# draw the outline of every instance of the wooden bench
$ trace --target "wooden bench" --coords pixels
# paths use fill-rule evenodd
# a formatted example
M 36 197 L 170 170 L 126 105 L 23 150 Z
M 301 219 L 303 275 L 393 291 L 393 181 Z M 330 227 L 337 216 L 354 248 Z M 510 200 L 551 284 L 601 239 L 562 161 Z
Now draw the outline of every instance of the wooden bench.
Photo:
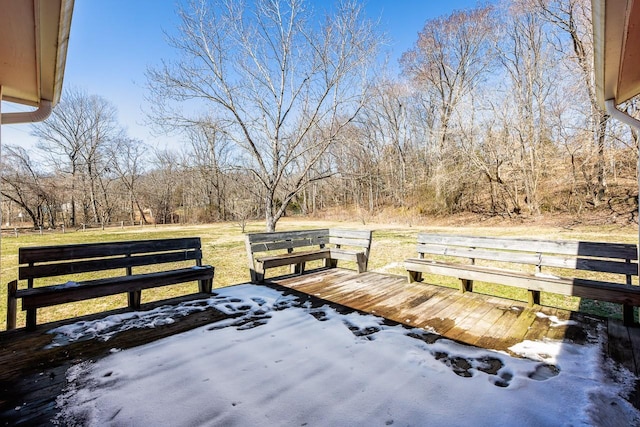
M 133 309 L 140 309 L 141 290 L 192 281 L 199 281 L 199 291 L 203 293 L 211 293 L 215 267 L 202 265 L 201 238 L 185 238 L 98 243 L 19 248 L 19 260 L 18 279 L 27 281 L 26 289 L 18 289 L 18 280 L 8 283 L 7 329 L 14 329 L 16 325 L 17 300 L 22 299 L 22 309 L 26 311 L 26 323 L 28 329 L 36 329 L 36 310 L 39 308 L 128 292 L 128 306 Z M 86 280 L 70 281 L 62 284 L 34 287 L 34 280 L 58 276 L 107 271 L 109 270 L 124 270 L 122 274 L 107 273 L 110 277 Z M 180 262 L 180 266 L 185 265 L 185 261 L 195 261 L 195 266 L 180 268 L 171 268 L 161 267 L 162 271 L 146 272 L 134 274 L 132 268 Z M 161 268 L 156 266 L 154 270 Z
M 359 274 L 367 270 L 371 241 L 372 231 L 337 229 L 316 229 L 296 231 L 255 233 L 246 235 L 246 244 L 250 273 L 252 282 L 259 283 L 264 282 L 266 269 L 290 265 L 292 274 L 302 274 L 305 270 L 305 262 L 316 260 L 325 260 L 325 267 L 336 267 L 338 260 L 356 262 Z
M 459 278 L 461 291 L 472 291 L 473 281 L 480 281 L 528 289 L 529 305 L 540 304 L 540 291 L 623 304 L 623 318 L 626 325 L 634 323 L 633 306 L 640 306 L 640 286 L 632 285 L 632 276 L 638 276 L 637 246 L 632 244 L 574 241 L 555 241 L 428 234 L 420 233 L 417 239 L 418 258 L 407 259 L 404 263 L 410 282 L 422 280 L 422 272 Z

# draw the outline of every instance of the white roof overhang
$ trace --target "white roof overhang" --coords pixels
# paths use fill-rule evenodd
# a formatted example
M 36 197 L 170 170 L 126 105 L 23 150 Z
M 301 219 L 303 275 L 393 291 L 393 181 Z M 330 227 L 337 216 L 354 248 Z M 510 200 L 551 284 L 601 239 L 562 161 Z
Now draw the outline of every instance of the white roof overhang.
M 0 3 L 0 92 L 2 100 L 38 108 L 55 106 L 61 95 L 74 0 L 11 0 Z M 2 123 L 11 123 L 5 119 L 15 113 L 7 113 L 2 116 Z
M 603 110 L 608 102 L 618 105 L 634 97 L 640 93 L 640 51 L 638 43 L 640 39 L 640 2 L 635 0 L 592 0 L 594 43 L 594 59 L 597 95 L 600 104 Z

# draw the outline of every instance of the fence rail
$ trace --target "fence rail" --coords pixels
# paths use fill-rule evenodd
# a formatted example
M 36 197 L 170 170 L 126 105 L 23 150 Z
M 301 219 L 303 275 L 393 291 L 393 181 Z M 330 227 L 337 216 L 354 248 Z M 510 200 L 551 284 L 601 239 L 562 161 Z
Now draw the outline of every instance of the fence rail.
M 21 235 L 47 234 L 77 232 L 81 232 L 89 230 L 108 229 L 121 228 L 119 229 L 132 228 L 137 228 L 165 226 L 174 226 L 178 224 L 145 224 L 141 221 L 137 221 L 132 224 L 130 221 L 117 221 L 119 222 L 101 223 L 83 223 L 72 227 L 61 225 L 55 228 L 49 228 L 41 227 L 37 228 L 24 226 L 17 226 L 13 227 L 9 226 L 3 226 L 0 230 L 2 237 L 18 237 Z

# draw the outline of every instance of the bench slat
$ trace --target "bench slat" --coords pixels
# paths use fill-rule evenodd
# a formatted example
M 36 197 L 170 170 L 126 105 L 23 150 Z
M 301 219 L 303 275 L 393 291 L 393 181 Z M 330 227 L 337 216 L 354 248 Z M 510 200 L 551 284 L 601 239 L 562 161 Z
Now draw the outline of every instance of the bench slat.
M 326 245 L 330 239 L 326 236 L 317 236 L 315 237 L 311 237 L 290 239 L 279 241 L 252 243 L 251 248 L 252 252 L 263 252 L 286 249 L 293 249 L 302 247 Z
M 333 228 L 329 230 L 329 237 L 354 238 L 352 239 L 371 240 L 371 230 L 361 230 L 343 229 L 339 229 Z
M 297 264 L 302 262 L 323 259 L 331 258 L 331 253 L 329 249 L 323 249 L 318 251 L 296 252 L 288 254 L 283 254 L 275 256 L 265 257 L 256 259 L 258 262 L 262 263 L 264 269 L 288 265 Z
M 530 239 L 520 239 L 448 235 L 420 233 L 418 237 L 418 243 L 473 247 L 480 248 L 536 252 L 568 255 L 615 258 L 626 260 L 637 260 L 637 248 L 635 244 L 592 242 L 562 241 L 549 241 Z
M 19 263 L 22 264 L 38 262 L 47 262 L 85 259 L 90 258 L 116 256 L 119 255 L 170 251 L 175 250 L 201 248 L 200 238 L 178 238 L 176 239 L 164 239 L 118 242 L 92 243 L 57 246 L 29 247 L 19 248 Z
M 362 252 L 358 251 L 349 250 L 343 249 L 331 248 L 330 250 L 331 254 L 331 258 L 342 260 L 352 261 L 357 262 L 358 258 L 358 254 L 362 254 Z
M 274 242 L 284 240 L 297 240 L 307 238 L 315 238 L 328 237 L 329 233 L 329 229 L 317 229 L 315 230 L 302 230 L 298 231 L 276 232 L 254 233 L 248 234 L 246 235 L 250 242 L 253 243 Z
M 83 282 L 18 290 L 15 295 L 22 300 L 22 306 L 23 310 L 79 301 L 128 292 L 186 282 L 213 279 L 214 269 L 210 266 L 204 266 L 179 269 L 168 271 L 102 279 Z
M 97 259 L 84 261 L 37 265 L 33 266 L 19 266 L 19 279 L 22 280 L 82 273 L 98 271 L 102 271 L 167 263 L 194 260 L 199 260 L 203 257 L 200 249 L 185 250 L 178 252 L 173 252 L 148 255 L 141 255 L 129 257 L 107 258 Z
M 339 245 L 354 246 L 368 248 L 370 245 L 370 240 L 366 239 L 347 238 L 330 236 L 329 239 L 329 243 L 332 244 Z
M 565 258 L 541 255 L 541 266 L 557 268 L 563 268 L 587 271 L 609 273 L 618 274 L 626 276 L 638 276 L 638 267 L 637 263 L 628 263 L 619 261 L 603 260 L 584 258 Z
M 501 262 L 518 263 L 532 265 L 538 265 L 542 267 L 563 268 L 569 269 L 619 274 L 633 276 L 638 276 L 637 263 L 585 258 L 573 258 L 534 253 L 532 252 L 519 252 L 493 251 L 452 246 L 447 246 L 419 244 L 417 250 L 418 253 L 425 254 L 486 260 Z

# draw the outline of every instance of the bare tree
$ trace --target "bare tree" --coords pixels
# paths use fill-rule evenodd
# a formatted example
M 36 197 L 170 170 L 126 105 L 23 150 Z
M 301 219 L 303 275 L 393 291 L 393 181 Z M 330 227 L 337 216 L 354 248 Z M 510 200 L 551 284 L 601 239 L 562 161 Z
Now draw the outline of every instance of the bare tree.
M 455 200 L 458 196 L 450 197 L 449 192 L 459 184 L 455 161 L 456 143 L 454 132 L 459 123 L 455 119 L 457 113 L 462 120 L 466 115 L 458 111 L 464 103 L 486 76 L 493 63 L 492 49 L 495 30 L 494 14 L 491 5 L 463 11 L 456 11 L 450 15 L 427 21 L 414 47 L 402 55 L 401 62 L 404 74 L 411 78 L 416 88 L 425 93 L 423 100 L 427 101 L 426 112 L 436 116 L 431 119 L 430 140 L 426 141 L 433 164 L 426 166 L 433 170 L 430 177 L 435 193 L 434 202 L 439 205 L 438 210 L 449 210 L 449 200 Z
M 181 21 L 180 36 L 170 38 L 170 44 L 183 53 L 183 60 L 148 72 L 150 93 L 156 107 L 151 113 L 152 118 L 165 123 L 188 122 L 189 116 L 168 106 L 163 100 L 180 101 L 198 100 L 217 115 L 217 119 L 244 157 L 243 166 L 255 176 L 265 191 L 266 230 L 273 230 L 293 198 L 311 182 L 325 178 L 323 174 L 311 175 L 314 166 L 334 140 L 354 118 L 362 106 L 368 68 L 376 58 L 379 37 L 375 34 L 372 23 L 364 19 L 362 7 L 358 2 L 343 2 L 336 5 L 322 22 L 317 22 L 316 17 L 304 0 L 210 1 L 201 0 L 192 2 L 189 10 L 180 10 Z M 307 159 L 305 165 L 295 163 L 301 158 Z
M 415 182 L 414 173 L 416 169 L 407 166 L 410 160 L 412 144 L 410 138 L 409 122 L 407 118 L 407 110 L 412 108 L 407 86 L 386 78 L 378 82 L 373 89 L 373 95 L 363 110 L 362 117 L 359 121 L 363 136 L 369 140 L 369 144 L 376 147 L 381 168 L 386 189 L 395 205 L 404 206 L 408 197 L 405 186 L 408 181 Z
M 609 117 L 600 107 L 597 101 L 595 83 L 595 74 L 593 70 L 593 37 L 591 11 L 591 2 L 587 0 L 535 0 L 543 18 L 554 25 L 564 36 L 558 38 L 559 49 L 563 51 L 570 51 L 574 54 L 566 56 L 578 67 L 581 78 L 580 86 L 586 93 L 590 106 L 590 110 L 586 117 L 595 147 L 595 161 L 590 169 L 585 163 L 581 166 L 589 194 L 596 205 L 603 200 L 607 188 L 605 168 L 605 144 L 607 125 Z
M 141 183 L 141 190 L 145 193 L 148 208 L 151 209 L 151 216 L 155 223 L 164 224 L 177 223 L 179 220 L 177 209 L 181 203 L 183 189 L 181 175 L 181 159 L 177 153 L 167 150 L 154 150 L 152 162 L 153 168 L 145 175 L 145 179 Z
M 206 201 L 208 214 L 216 213 L 215 219 L 227 220 L 226 186 L 227 182 L 225 174 L 231 167 L 229 163 L 230 142 L 225 132 L 216 125 L 214 119 L 204 119 L 187 129 L 192 152 L 192 164 L 200 179 L 200 190 L 203 194 L 202 199 Z
M 1 185 L 0 194 L 13 202 L 26 212 L 33 224 L 34 228 L 42 227 L 46 224 L 53 229 L 56 225 L 56 215 L 58 208 L 54 182 L 46 177 L 38 168 L 24 148 L 7 145 L 4 149 L 0 179 Z
M 415 47 L 403 54 L 401 58 L 404 73 L 413 78 L 419 88 L 433 94 L 433 100 L 437 102 L 440 129 L 438 141 L 440 149 L 445 145 L 449 137 L 452 116 L 456 108 L 465 96 L 469 94 L 481 80 L 491 65 L 492 57 L 490 53 L 495 26 L 492 17 L 492 6 L 486 6 L 465 11 L 457 11 L 448 16 L 442 17 L 427 21 L 419 34 Z
M 506 73 L 506 93 L 509 94 L 500 108 L 504 109 L 504 105 L 509 105 L 508 111 L 514 111 L 511 115 L 496 111 L 496 115 L 504 117 L 503 125 L 509 134 L 510 143 L 514 146 L 512 162 L 518 173 L 516 177 L 523 189 L 523 200 L 530 213 L 540 214 L 540 198 L 538 188 L 545 164 L 551 133 L 551 127 L 548 113 L 552 103 L 559 73 L 554 72 L 559 59 L 547 41 L 544 25 L 529 0 L 514 0 L 504 17 L 505 36 L 501 44 L 499 58 Z M 517 205 L 521 204 L 516 200 Z
M 92 220 L 96 222 L 100 220 L 98 211 L 99 197 L 98 191 L 106 184 L 99 182 L 105 167 L 104 147 L 111 141 L 118 137 L 121 132 L 116 123 L 116 109 L 106 99 L 77 90 L 65 91 L 61 101 L 47 120 L 34 126 L 32 134 L 39 139 L 38 147 L 46 152 L 55 170 L 69 177 L 72 186 L 69 191 L 71 214 L 70 221 L 72 226 L 76 225 L 77 219 L 76 212 L 79 192 L 83 209 L 84 221 Z
M 125 138 L 121 138 L 109 146 L 110 154 L 109 153 L 110 166 L 127 190 L 129 202 L 129 220 L 133 224 L 135 220 L 135 209 L 139 213 L 141 220 L 145 223 L 149 222 L 142 207 L 138 193 L 138 183 L 144 170 L 145 153 L 147 149 L 141 140 Z

